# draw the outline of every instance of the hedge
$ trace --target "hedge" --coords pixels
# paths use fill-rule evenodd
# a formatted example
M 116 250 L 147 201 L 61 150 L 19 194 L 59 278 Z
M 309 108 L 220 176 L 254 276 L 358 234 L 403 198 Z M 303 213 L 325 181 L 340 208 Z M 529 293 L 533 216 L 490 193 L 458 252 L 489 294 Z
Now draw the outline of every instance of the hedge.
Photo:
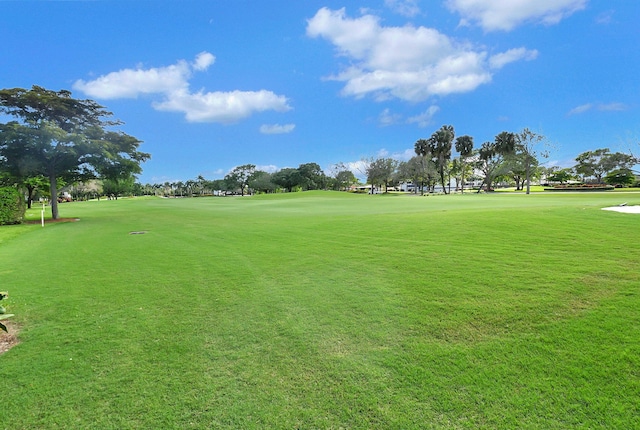
M 0 225 L 14 224 L 18 224 L 22 222 L 24 218 L 26 209 L 25 205 L 24 196 L 16 188 L 10 187 L 0 187 Z

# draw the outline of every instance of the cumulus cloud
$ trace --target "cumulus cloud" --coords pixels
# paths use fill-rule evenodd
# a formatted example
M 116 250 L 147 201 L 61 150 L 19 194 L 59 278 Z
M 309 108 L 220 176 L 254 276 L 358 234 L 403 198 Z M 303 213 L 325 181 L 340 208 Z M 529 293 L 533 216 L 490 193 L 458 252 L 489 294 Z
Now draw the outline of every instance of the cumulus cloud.
M 207 70 L 215 61 L 215 56 L 205 51 L 198 54 L 192 64 L 180 59 L 176 64 L 167 67 L 127 69 L 109 73 L 91 81 L 78 80 L 73 84 L 73 88 L 98 99 L 134 98 L 144 94 L 153 94 L 163 96 L 162 101 L 153 101 L 152 106 L 157 110 L 183 113 L 188 122 L 202 122 L 233 123 L 250 116 L 255 113 L 272 110 L 282 112 L 291 109 L 286 97 L 266 90 L 253 91 L 207 92 L 190 92 L 189 81 L 193 73 Z
M 269 125 L 265 124 L 260 127 L 260 132 L 264 134 L 286 134 L 291 132 L 295 129 L 295 124 L 287 124 L 283 125 L 277 124 Z
M 207 70 L 209 66 L 215 62 L 215 56 L 210 53 L 204 51 L 197 55 L 195 60 L 193 64 L 193 68 L 198 71 L 202 71 Z
M 140 69 L 126 69 L 109 73 L 91 81 L 78 80 L 73 85 L 73 89 L 81 91 L 91 97 L 102 99 L 135 98 L 142 94 L 167 93 L 187 88 L 188 80 L 191 76 L 191 69 L 186 61 L 182 60 L 173 65 L 159 68 Z
M 576 115 L 584 113 L 593 110 L 603 112 L 619 111 L 623 111 L 628 110 L 629 107 L 626 104 L 617 102 L 610 103 L 588 103 L 578 106 L 574 108 L 569 111 L 568 115 Z
M 290 109 L 284 96 L 279 96 L 269 91 L 262 90 L 260 91 L 205 92 L 192 93 L 181 91 L 170 94 L 166 101 L 153 103 L 154 108 L 161 111 L 180 112 L 185 114 L 185 118 L 190 122 L 215 122 L 227 124 L 236 122 L 258 112 L 273 110 L 282 112 Z
M 321 37 L 332 43 L 340 56 L 345 57 L 351 65 L 328 79 L 344 82 L 343 95 L 357 97 L 371 96 L 378 101 L 396 98 L 408 101 L 424 101 L 430 97 L 474 91 L 478 86 L 490 82 L 493 75 L 492 71 L 510 62 L 535 57 L 536 53 L 522 48 L 495 55 L 490 58 L 484 49 L 454 40 L 434 29 L 420 26 L 386 27 L 381 25 L 378 17 L 368 14 L 355 19 L 347 17 L 345 9 L 333 10 L 322 8 L 307 23 L 307 35 L 314 38 Z
M 458 13 L 462 16 L 461 25 L 466 25 L 477 22 L 485 31 L 509 31 L 526 22 L 535 22 L 550 25 L 555 24 L 574 13 L 585 8 L 589 0 L 464 0 L 447 0 L 446 4 L 450 10 Z

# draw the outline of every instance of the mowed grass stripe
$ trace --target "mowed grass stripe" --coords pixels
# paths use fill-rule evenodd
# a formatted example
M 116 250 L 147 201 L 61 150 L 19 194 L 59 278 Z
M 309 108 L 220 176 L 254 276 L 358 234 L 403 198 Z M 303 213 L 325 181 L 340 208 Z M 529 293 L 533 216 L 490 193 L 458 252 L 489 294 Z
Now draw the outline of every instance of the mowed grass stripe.
M 99 427 L 358 428 L 635 427 L 638 423 L 638 296 L 640 252 L 637 217 L 598 210 L 621 200 L 619 195 L 452 196 L 446 197 L 364 196 L 320 192 L 291 195 L 219 199 L 132 199 L 62 205 L 62 216 L 80 217 L 82 221 L 32 230 L 0 244 L 0 281 L 11 294 L 11 309 L 21 327 L 22 344 L 1 357 L 0 375 L 11 393 L 1 414 L 9 427 Z

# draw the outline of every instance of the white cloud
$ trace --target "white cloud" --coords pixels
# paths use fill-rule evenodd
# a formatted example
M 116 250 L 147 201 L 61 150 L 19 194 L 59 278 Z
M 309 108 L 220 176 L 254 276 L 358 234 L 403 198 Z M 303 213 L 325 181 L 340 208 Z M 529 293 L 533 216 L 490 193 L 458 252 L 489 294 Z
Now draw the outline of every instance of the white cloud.
M 104 99 L 125 98 L 135 98 L 142 94 L 157 94 L 163 96 L 163 100 L 153 102 L 152 106 L 159 111 L 183 112 L 188 122 L 205 122 L 234 123 L 257 112 L 272 110 L 283 112 L 291 109 L 285 97 L 266 90 L 252 91 L 207 92 L 201 91 L 192 94 L 189 89 L 189 81 L 194 71 L 204 71 L 215 62 L 215 56 L 205 51 L 198 54 L 191 65 L 182 59 L 172 66 L 144 69 L 125 69 L 101 76 L 92 81 L 77 80 L 72 87 L 92 97 Z
M 415 16 L 420 13 L 420 9 L 418 5 L 418 0 L 385 0 L 385 5 L 392 10 L 397 13 L 404 16 L 411 17 Z
M 340 73 L 327 78 L 345 83 L 342 91 L 343 95 L 358 97 L 371 96 L 380 101 L 395 98 L 410 101 L 424 101 L 430 97 L 473 91 L 479 86 L 492 80 L 492 66 L 486 51 L 466 43 L 457 42 L 434 29 L 409 25 L 401 27 L 381 27 L 378 16 L 366 15 L 353 19 L 346 16 L 345 9 L 333 10 L 322 8 L 308 21 L 307 36 L 325 38 L 333 44 L 340 56 L 345 56 L 351 65 Z M 494 65 L 502 66 L 510 62 L 535 56 L 535 52 L 520 48 L 492 56 Z
M 446 4 L 450 10 L 457 12 L 462 16 L 461 24 L 478 23 L 486 31 L 494 31 L 499 30 L 508 31 L 526 22 L 536 22 L 548 25 L 555 24 L 574 13 L 585 8 L 588 0 L 447 0 Z
M 215 62 L 215 56 L 205 51 L 204 51 L 197 55 L 193 65 L 193 68 L 198 71 L 202 71 L 207 70 L 209 66 Z
M 581 114 L 590 110 L 593 108 L 593 104 L 589 103 L 575 107 L 569 111 L 569 115 Z
M 286 134 L 291 132 L 295 129 L 295 124 L 287 124 L 283 125 L 277 124 L 269 125 L 265 124 L 260 127 L 260 132 L 264 134 Z
M 432 105 L 424 112 L 416 116 L 408 118 L 407 123 L 411 124 L 412 123 L 416 123 L 419 127 L 423 128 L 428 126 L 433 123 L 433 118 L 440 109 L 437 105 Z
M 161 111 L 181 112 L 185 114 L 186 120 L 190 122 L 213 122 L 230 124 L 250 116 L 254 113 L 271 110 L 283 112 L 290 109 L 286 98 L 265 90 L 255 91 L 207 92 L 190 93 L 186 91 L 180 91 L 169 94 L 167 100 L 153 103 L 154 108 Z
M 626 104 L 615 102 L 611 103 L 605 104 L 599 104 L 597 107 L 599 111 L 623 111 L 628 110 L 628 106 Z
M 280 170 L 277 166 L 273 165 L 256 165 L 256 169 L 257 171 L 261 171 L 269 173 L 274 173 L 279 170 Z
M 521 60 L 531 61 L 537 58 L 538 54 L 538 50 L 528 50 L 522 47 L 520 48 L 511 49 L 503 53 L 498 54 L 494 55 L 489 59 L 490 67 L 493 69 L 499 69 L 510 63 Z
M 101 76 L 92 81 L 77 80 L 73 85 L 73 89 L 81 91 L 91 97 L 102 99 L 135 98 L 142 94 L 165 93 L 187 88 L 189 79 L 191 75 L 191 70 L 187 62 L 182 60 L 174 65 L 160 68 L 140 69 L 124 69 Z
M 407 161 L 411 159 L 412 157 L 416 156 L 415 149 L 411 148 L 401 152 L 397 152 L 392 154 L 391 158 L 392 158 L 399 161 Z
M 379 125 L 383 127 L 402 123 L 409 124 L 416 124 L 420 127 L 423 128 L 433 124 L 433 118 L 440 109 L 437 105 L 432 105 L 425 111 L 417 115 L 409 117 L 405 120 L 402 115 L 393 113 L 387 108 L 380 113 L 378 120 Z
M 587 103 L 576 107 L 572 109 L 568 112 L 568 115 L 575 115 L 584 113 L 593 110 L 602 112 L 619 111 L 623 111 L 628 110 L 629 107 L 626 104 L 617 102 L 610 103 Z
M 401 115 L 391 113 L 390 109 L 386 108 L 379 114 L 378 121 L 379 125 L 383 127 L 393 125 L 399 123 L 402 117 Z
M 608 25 L 612 23 L 615 12 L 614 10 L 611 10 L 603 12 L 596 17 L 596 23 L 602 25 Z

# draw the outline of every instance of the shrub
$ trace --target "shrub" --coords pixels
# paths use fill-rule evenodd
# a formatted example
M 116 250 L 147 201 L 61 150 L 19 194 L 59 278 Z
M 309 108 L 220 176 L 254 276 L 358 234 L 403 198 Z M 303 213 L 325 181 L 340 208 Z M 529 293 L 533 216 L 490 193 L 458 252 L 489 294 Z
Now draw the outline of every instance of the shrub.
M 9 318 L 13 316 L 13 314 L 7 314 L 5 308 L 2 306 L 0 306 L 0 320 L 3 320 Z M 8 297 L 8 293 L 4 292 L 0 292 L 0 300 L 6 299 Z M 0 329 L 6 332 L 8 332 L 8 330 L 6 326 L 2 323 L 0 323 Z
M 26 208 L 25 206 L 24 197 L 16 188 L 10 187 L 0 187 L 0 225 L 13 224 L 20 224 L 24 218 Z

